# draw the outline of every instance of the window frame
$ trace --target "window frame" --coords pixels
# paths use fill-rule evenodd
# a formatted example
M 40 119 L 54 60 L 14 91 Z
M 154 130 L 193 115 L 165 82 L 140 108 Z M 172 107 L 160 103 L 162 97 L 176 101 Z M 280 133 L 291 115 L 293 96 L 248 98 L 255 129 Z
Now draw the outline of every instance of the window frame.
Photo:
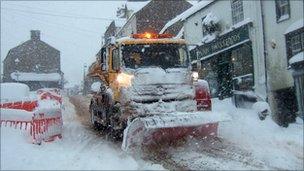
M 301 42 L 302 48 L 303 50 L 304 48 L 304 32 L 302 32 L 301 34 L 301 38 L 302 44 Z
M 286 34 L 285 37 L 286 53 L 287 62 L 288 61 L 295 55 L 300 52 L 304 51 L 304 27 L 303 27 L 301 28 L 300 28 L 291 32 Z M 292 39 L 297 36 L 301 37 L 300 38 L 300 43 L 299 43 L 301 48 L 298 52 L 293 51 L 293 44 Z
M 290 13 L 290 1 L 288 0 L 275 0 L 275 4 L 276 18 L 277 23 L 280 23 L 281 22 L 289 19 L 291 14 Z M 283 10 L 281 9 L 285 8 L 285 6 L 287 10 L 287 14 L 281 14 Z M 288 17 L 284 18 L 281 17 L 286 15 L 288 15 Z M 287 2 L 284 4 L 281 2 L 283 1 Z
M 231 8 L 232 24 L 234 25 L 242 21 L 244 21 L 244 13 L 243 4 L 243 0 L 231 0 Z
M 300 35 L 295 35 L 290 38 L 291 44 L 290 42 L 291 50 L 292 55 L 294 55 L 302 50 L 302 48 L 301 35 L 299 34 Z M 297 49 L 294 48 L 296 47 Z

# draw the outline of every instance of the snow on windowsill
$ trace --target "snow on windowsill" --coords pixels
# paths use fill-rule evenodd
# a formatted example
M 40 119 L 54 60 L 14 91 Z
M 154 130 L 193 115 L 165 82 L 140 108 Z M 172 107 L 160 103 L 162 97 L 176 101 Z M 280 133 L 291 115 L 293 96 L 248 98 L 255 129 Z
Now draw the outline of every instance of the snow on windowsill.
M 253 22 L 254 21 L 249 18 L 246 18 L 246 19 L 236 24 L 231 26 L 230 28 L 223 31 L 218 35 L 221 36 L 222 36 L 236 29 L 249 23 Z M 199 46 L 203 45 L 212 41 L 217 38 L 216 37 L 215 34 L 209 35 L 208 33 L 208 35 L 203 37 L 201 42 L 195 43 L 198 47 Z M 194 46 L 192 49 L 189 50 L 191 50 L 195 48 Z
M 299 20 L 290 25 L 286 30 L 284 34 L 287 34 L 296 30 L 302 27 L 304 27 L 304 20 L 302 19 Z
M 290 17 L 289 14 L 286 14 L 282 16 L 276 21 L 279 22 L 283 21 L 289 18 Z
M 289 64 L 295 64 L 293 63 L 303 62 L 304 60 L 304 52 L 303 51 L 295 55 L 289 60 Z
M 253 20 L 249 18 L 248 18 L 244 19 L 244 20 L 233 25 L 228 29 L 224 30 L 221 34 L 220 32 L 220 36 L 221 36 L 230 32 L 236 29 L 249 23 L 253 22 Z

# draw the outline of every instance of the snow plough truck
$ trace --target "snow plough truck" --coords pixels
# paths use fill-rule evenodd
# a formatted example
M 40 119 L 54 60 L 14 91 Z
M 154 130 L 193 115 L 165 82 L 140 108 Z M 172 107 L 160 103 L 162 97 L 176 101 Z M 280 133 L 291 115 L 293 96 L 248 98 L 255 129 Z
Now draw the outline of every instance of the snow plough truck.
M 95 81 L 91 87 L 93 93 L 90 104 L 90 120 L 94 127 L 107 133 L 107 135 L 122 140 L 122 149 L 126 151 L 136 148 L 139 146 L 155 144 L 163 142 L 175 142 L 182 138 L 190 136 L 195 137 L 212 137 L 217 136 L 219 118 L 214 117 L 214 115 L 211 111 L 211 103 L 208 85 L 204 80 L 197 81 L 198 73 L 192 71 L 186 42 L 182 39 L 174 38 L 168 34 L 160 34 L 145 33 L 141 34 L 132 34 L 131 36 L 113 40 L 102 48 L 95 63 L 90 67 L 88 75 Z

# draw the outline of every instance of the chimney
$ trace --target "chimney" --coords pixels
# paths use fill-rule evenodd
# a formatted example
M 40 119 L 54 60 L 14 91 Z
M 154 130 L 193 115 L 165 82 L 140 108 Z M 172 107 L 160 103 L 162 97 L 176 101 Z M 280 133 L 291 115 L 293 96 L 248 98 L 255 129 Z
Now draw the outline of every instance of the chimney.
M 40 30 L 31 30 L 31 40 L 40 40 Z

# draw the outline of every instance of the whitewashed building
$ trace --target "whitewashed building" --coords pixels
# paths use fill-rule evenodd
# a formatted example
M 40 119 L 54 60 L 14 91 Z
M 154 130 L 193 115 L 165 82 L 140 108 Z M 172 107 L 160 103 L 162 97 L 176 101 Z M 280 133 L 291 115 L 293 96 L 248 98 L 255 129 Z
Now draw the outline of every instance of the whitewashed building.
M 161 32 L 168 32 L 174 24 L 182 22 L 184 27 L 181 30 L 185 39 L 191 44 L 196 44 L 196 47 L 190 51 L 193 68 L 198 70 L 201 77 L 209 82 L 211 89 L 212 96 L 222 98 L 231 97 L 233 93 L 252 91 L 263 99 L 268 100 L 271 106 L 274 116 L 284 116 L 282 117 L 274 117 L 282 124 L 284 120 L 288 120 L 286 116 L 294 116 L 298 108 L 296 105 L 296 94 L 294 90 L 294 81 L 291 72 L 288 68 L 289 65 L 288 60 L 292 56 L 303 50 L 303 19 L 303 1 L 282 0 L 268 1 L 262 1 L 258 0 L 254 1 L 234 0 L 225 1 L 213 0 L 208 1 L 201 1 L 166 24 Z M 290 31 L 295 31 L 296 38 L 288 37 Z M 290 53 L 290 48 L 295 48 L 294 53 Z M 284 95 L 290 98 L 283 98 Z
M 304 97 L 303 93 L 304 85 L 304 74 L 303 70 L 304 66 L 302 62 L 302 76 L 295 79 L 293 78 L 289 60 L 296 55 L 301 55 L 302 61 L 304 61 L 303 51 L 304 53 L 304 26 L 303 13 L 304 15 L 303 6 L 304 6 L 303 1 L 289 0 L 278 0 L 276 1 L 263 1 L 262 5 L 264 14 L 265 41 L 266 53 L 266 66 L 268 70 L 267 74 L 268 78 L 269 96 L 269 101 L 273 108 L 274 112 L 278 113 L 279 120 L 292 120 L 291 116 L 298 111 L 303 116 L 303 103 Z M 302 91 L 300 93 L 300 83 Z M 295 80 L 299 84 L 295 84 Z M 297 103 L 296 97 L 299 99 Z

